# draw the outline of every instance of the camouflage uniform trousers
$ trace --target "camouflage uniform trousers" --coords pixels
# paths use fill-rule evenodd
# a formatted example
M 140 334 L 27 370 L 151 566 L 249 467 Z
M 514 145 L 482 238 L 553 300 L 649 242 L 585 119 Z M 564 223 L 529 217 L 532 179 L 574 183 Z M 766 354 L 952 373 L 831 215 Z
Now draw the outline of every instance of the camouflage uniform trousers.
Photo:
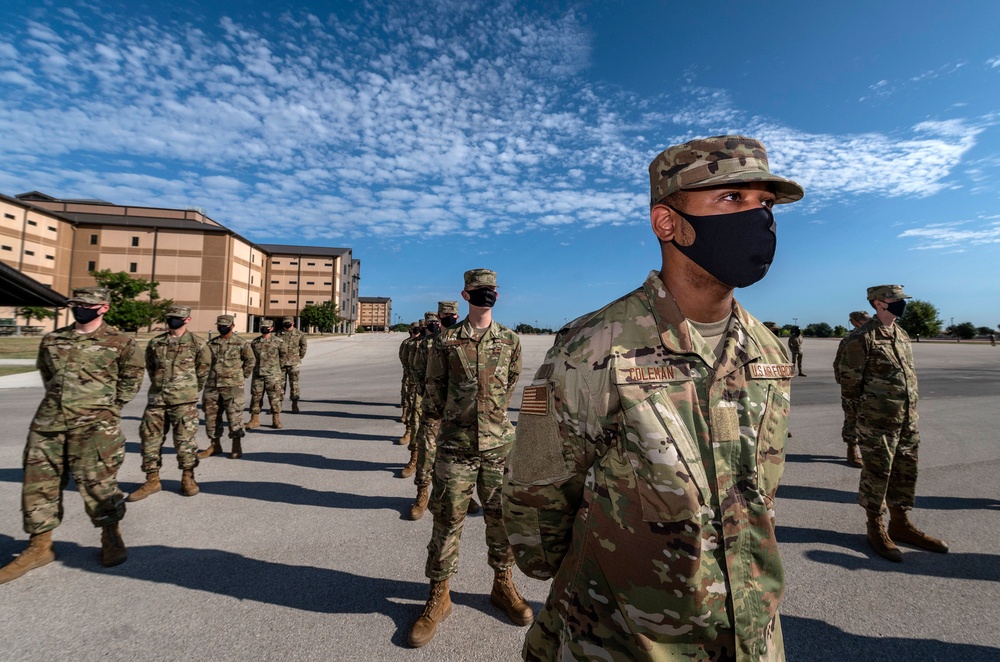
M 919 437 L 915 416 L 906 414 L 902 423 L 868 422 L 862 417 L 858 417 L 858 439 L 863 461 L 859 488 L 858 503 L 871 513 L 882 513 L 886 504 L 907 509 L 914 507 L 917 472 Z
M 199 426 L 199 418 L 196 402 L 171 405 L 147 405 L 143 415 L 139 430 L 141 443 L 142 463 L 142 471 L 147 474 L 159 470 L 162 466 L 162 450 L 168 427 L 172 427 L 173 443 L 176 450 L 178 465 L 182 471 L 192 469 L 198 465 L 196 436 Z
M 252 378 L 251 387 L 251 402 L 249 410 L 251 414 L 260 414 L 262 408 L 265 391 L 267 395 L 270 414 L 281 413 L 282 409 L 284 379 L 284 373 L 273 376 L 256 376 Z
M 842 398 L 842 407 L 844 414 L 844 422 L 842 430 L 842 437 L 845 443 L 850 444 L 855 444 L 859 443 L 857 427 L 857 412 L 858 404 L 856 400 L 846 398 Z
M 281 369 L 283 374 L 281 378 L 283 395 L 285 388 L 285 382 L 287 381 L 290 396 L 290 400 L 294 401 L 299 400 L 300 396 L 299 377 L 299 366 L 286 366 Z
M 66 431 L 30 431 L 23 456 L 24 480 L 22 491 L 23 528 L 27 534 L 37 534 L 52 530 L 60 524 L 64 512 L 62 495 L 71 474 L 84 501 L 86 511 L 95 527 L 112 525 L 122 520 L 126 510 L 124 494 L 119 489 L 116 477 L 125 455 L 125 437 L 120 430 L 120 419 L 114 417 Z
M 433 469 L 432 492 L 429 506 L 434 522 L 425 571 L 426 576 L 433 581 L 442 581 L 451 577 L 457 572 L 460 538 L 469 503 L 475 489 L 482 504 L 485 522 L 489 566 L 498 572 L 514 566 L 513 553 L 508 541 L 502 515 L 501 493 L 504 468 L 511 444 L 481 452 L 471 451 L 462 452 L 440 447 Z
M 432 482 L 433 469 L 437 453 L 437 438 L 440 427 L 440 422 L 425 419 L 422 423 L 416 445 L 417 455 L 417 461 L 414 479 L 414 484 L 418 486 L 430 486 Z
M 410 436 L 407 448 L 410 451 L 417 451 L 419 454 L 419 439 L 423 425 L 422 406 L 423 397 L 413 388 L 410 395 L 410 399 L 407 408 L 406 430 Z
M 211 439 L 220 439 L 223 432 L 223 419 L 222 412 L 224 412 L 229 425 L 229 438 L 233 439 L 245 437 L 242 415 L 245 404 L 245 390 L 244 386 L 220 387 L 206 388 L 203 397 L 203 409 L 205 416 L 205 426 L 207 435 Z
M 796 367 L 798 372 L 801 373 L 802 371 L 802 365 L 803 355 L 802 351 L 798 351 L 793 349 L 790 352 L 790 361 L 794 367 Z

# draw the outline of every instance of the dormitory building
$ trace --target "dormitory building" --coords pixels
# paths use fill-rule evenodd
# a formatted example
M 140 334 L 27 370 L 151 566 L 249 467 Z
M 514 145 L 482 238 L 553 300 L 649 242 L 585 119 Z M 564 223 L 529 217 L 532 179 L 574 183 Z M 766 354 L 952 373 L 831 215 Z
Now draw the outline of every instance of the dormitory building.
M 353 332 L 359 319 L 360 261 L 352 257 L 352 248 L 324 247 L 253 243 L 197 210 L 115 205 L 106 201 L 57 199 L 36 191 L 11 197 L 0 194 L 0 262 L 68 297 L 73 289 L 96 284 L 90 272 L 107 269 L 158 282 L 158 296 L 192 308 L 192 329 L 203 332 L 213 329 L 218 314 L 235 314 L 239 331 L 256 331 L 262 318 L 297 317 L 304 305 L 334 301 L 342 321 L 336 332 Z M 35 322 L 49 330 L 72 322 L 68 309 L 63 309 L 57 321 Z M 0 307 L 0 318 L 14 318 L 14 310 Z

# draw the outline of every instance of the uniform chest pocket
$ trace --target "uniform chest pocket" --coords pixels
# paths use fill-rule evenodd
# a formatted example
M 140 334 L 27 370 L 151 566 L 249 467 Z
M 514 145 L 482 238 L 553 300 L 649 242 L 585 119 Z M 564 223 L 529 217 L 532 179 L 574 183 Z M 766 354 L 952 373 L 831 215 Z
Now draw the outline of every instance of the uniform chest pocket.
M 622 412 L 623 438 L 624 453 L 633 470 L 644 522 L 669 522 L 696 518 L 707 498 L 708 484 L 696 442 L 670 401 L 664 397 L 662 391 L 657 391 L 650 397 Z
M 756 464 L 758 485 L 762 494 L 769 500 L 773 499 L 783 473 L 787 438 L 788 420 L 790 409 L 790 402 L 781 388 L 771 385 L 768 391 L 766 406 L 757 430 L 757 460 Z

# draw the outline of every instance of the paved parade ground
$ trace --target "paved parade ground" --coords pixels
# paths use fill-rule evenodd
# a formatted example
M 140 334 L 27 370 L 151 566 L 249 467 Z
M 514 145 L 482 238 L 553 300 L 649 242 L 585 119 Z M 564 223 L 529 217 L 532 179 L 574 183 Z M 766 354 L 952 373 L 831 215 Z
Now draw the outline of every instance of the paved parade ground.
M 517 660 L 525 629 L 514 626 L 488 602 L 493 573 L 487 566 L 482 515 L 469 517 L 463 536 L 459 574 L 452 581 L 453 612 L 427 647 L 413 651 L 404 645 L 409 625 L 419 614 L 429 587 L 423 571 L 431 528 L 430 514 L 415 523 L 405 518 L 416 491 L 411 480 L 397 477 L 409 453 L 400 445 L 398 346 L 404 334 L 369 334 L 311 340 L 302 371 L 302 414 L 283 414 L 284 430 L 264 428 L 249 432 L 241 461 L 218 456 L 203 460 L 195 473 L 202 493 L 189 499 L 179 495 L 180 476 L 169 440 L 165 449 L 162 492 L 130 505 L 121 529 L 130 554 L 127 563 L 107 570 L 99 562 L 100 531 L 92 527 L 72 483 L 65 494 L 65 521 L 54 533 L 56 561 L 0 588 L 0 659 L 21 661 L 82 660 L 447 660 Z M 970 343 L 913 345 L 922 399 L 919 404 L 921 445 L 916 524 L 951 543 L 951 553 L 942 556 L 903 546 L 904 562 L 896 565 L 875 555 L 865 542 L 865 514 L 855 502 L 859 470 L 847 466 L 840 434 L 842 415 L 831 366 L 836 340 L 805 340 L 804 378 L 796 378 L 785 476 L 777 497 L 778 534 L 789 584 L 782 616 L 788 660 L 971 661 L 1000 660 L 1000 348 Z M 0 564 L 5 564 L 26 546 L 20 515 L 21 456 L 28 425 L 43 392 L 38 386 L 0 390 Z M 125 492 L 141 484 L 138 429 L 146 388 L 123 412 L 128 454 L 119 478 Z M 524 370 L 511 411 L 515 420 L 522 386 L 530 381 L 553 337 L 524 336 Z M 537 612 L 549 586 L 515 572 L 515 581 Z M 208 445 L 202 428 L 198 445 Z

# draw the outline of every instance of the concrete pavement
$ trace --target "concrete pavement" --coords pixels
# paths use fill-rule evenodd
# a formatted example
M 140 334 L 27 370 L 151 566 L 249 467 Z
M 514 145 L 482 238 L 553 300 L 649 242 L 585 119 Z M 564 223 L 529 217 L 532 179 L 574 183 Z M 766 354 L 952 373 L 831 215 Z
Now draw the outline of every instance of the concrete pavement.
M 453 581 L 454 612 L 428 647 L 414 651 L 405 647 L 406 632 L 427 594 L 423 568 L 431 526 L 430 516 L 413 523 L 404 518 L 416 491 L 411 481 L 396 477 L 409 454 L 394 442 L 404 429 L 398 421 L 399 367 L 395 352 L 403 336 L 367 334 L 313 341 L 302 372 L 303 413 L 283 415 L 284 430 L 264 428 L 249 434 L 243 460 L 209 457 L 196 471 L 203 493 L 190 499 L 178 495 L 180 472 L 167 442 L 163 492 L 130 506 L 122 530 L 131 555 L 127 563 L 109 570 L 99 566 L 99 532 L 91 526 L 71 485 L 65 496 L 66 519 L 55 533 L 57 561 L 0 588 L 0 659 L 37 661 L 67 658 L 114 660 L 516 660 L 524 632 L 491 606 L 482 516 L 469 517 L 464 534 L 459 573 Z M 915 521 L 952 545 L 946 557 L 906 548 L 904 564 L 893 564 L 872 554 L 864 542 L 864 513 L 855 503 L 858 472 L 844 462 L 839 401 L 830 366 L 837 342 L 806 339 L 804 377 L 793 382 L 792 436 L 778 505 L 779 537 L 789 583 L 783 618 L 789 660 L 995 660 L 1000 658 L 1000 552 L 1000 460 L 998 390 L 1000 383 L 1000 349 L 968 344 L 914 346 L 921 387 L 921 472 Z M 0 439 L 0 564 L 22 551 L 27 537 L 20 528 L 21 454 L 27 427 L 43 391 L 37 387 L 0 391 L 5 434 Z M 128 454 L 119 478 L 127 492 L 141 484 L 137 432 L 146 390 L 123 411 Z M 552 336 L 524 336 L 524 385 L 538 366 Z M 538 610 L 549 586 L 515 573 L 518 586 Z

